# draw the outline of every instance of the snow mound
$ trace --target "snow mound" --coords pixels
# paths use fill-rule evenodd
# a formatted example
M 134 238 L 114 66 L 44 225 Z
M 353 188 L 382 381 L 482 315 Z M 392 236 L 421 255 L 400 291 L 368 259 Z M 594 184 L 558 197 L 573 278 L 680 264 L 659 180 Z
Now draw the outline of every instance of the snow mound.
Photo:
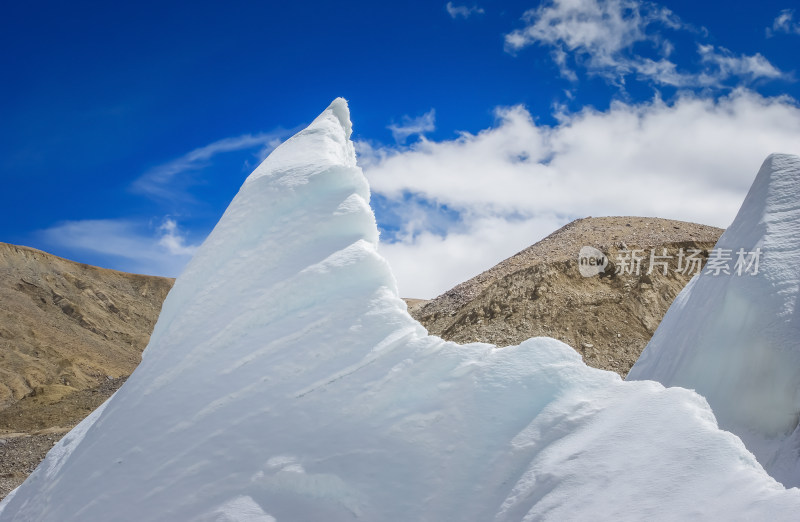
M 676 299 L 638 361 L 628 375 L 628 380 L 651 379 L 669 386 L 679 386 L 694 389 L 708 400 L 721 427 L 737 434 L 770 474 L 787 486 L 800 486 L 800 312 L 797 301 L 800 292 L 800 156 L 773 154 L 765 160 L 735 220 L 718 241 L 715 250 L 731 254 L 729 274 L 707 269 L 693 279 Z M 758 257 L 758 267 L 739 273 L 734 268 L 740 249 L 745 253 L 760 251 L 760 255 L 745 256 L 746 264 Z
M 478 343 L 461 346 L 430 335 L 408 315 L 386 261 L 376 253 L 378 235 L 365 180 L 355 161 L 346 102 L 339 98 L 307 128 L 278 148 L 248 179 L 169 295 L 140 367 L 101 410 L 75 429 L 0 509 L 0 520 L 26 521 L 323 520 L 409 521 L 630 520 L 683 520 L 688 518 L 791 519 L 800 510 L 800 491 L 786 489 L 769 477 L 737 437 L 719 429 L 706 402 L 694 392 L 649 382 L 625 383 L 616 374 L 588 368 L 573 349 L 550 338 L 536 338 L 506 349 Z

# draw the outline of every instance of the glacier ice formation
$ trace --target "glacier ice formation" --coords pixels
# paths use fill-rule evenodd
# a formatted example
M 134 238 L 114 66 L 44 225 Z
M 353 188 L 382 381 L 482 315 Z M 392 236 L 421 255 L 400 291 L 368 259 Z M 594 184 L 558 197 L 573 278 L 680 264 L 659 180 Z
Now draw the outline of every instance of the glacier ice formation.
M 800 292 L 800 156 L 773 154 L 765 160 L 733 223 L 720 238 L 715 248 L 722 258 L 730 258 L 728 273 L 707 268 L 690 282 L 676 299 L 628 376 L 628 380 L 651 379 L 668 386 L 679 386 L 695 390 L 707 399 L 721 427 L 738 435 L 771 475 L 788 487 L 800 486 L 800 314 L 798 299 Z M 745 263 L 736 269 L 740 250 Z
M 737 437 L 719 429 L 706 401 L 694 392 L 649 381 L 624 383 L 616 374 L 588 368 L 568 345 L 545 337 L 500 349 L 480 342 L 461 346 L 432 336 L 408 315 L 387 262 L 376 252 L 378 232 L 370 206 L 368 184 L 356 162 L 347 103 L 338 98 L 311 125 L 280 146 L 253 172 L 170 292 L 140 366 L 114 396 L 62 439 L 28 480 L 0 505 L 0 520 L 48 522 L 89 521 L 326 520 L 408 521 L 653 520 L 683 520 L 687 518 L 790 519 L 800 510 L 800 490 L 787 490 L 769 476 Z

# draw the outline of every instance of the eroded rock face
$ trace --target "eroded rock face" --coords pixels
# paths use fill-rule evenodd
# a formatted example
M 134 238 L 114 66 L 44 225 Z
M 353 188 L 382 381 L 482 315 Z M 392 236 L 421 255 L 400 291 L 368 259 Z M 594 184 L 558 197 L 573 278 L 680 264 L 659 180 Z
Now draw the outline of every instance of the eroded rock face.
M 21 432 L 73 426 L 109 395 L 100 398 L 110 382 L 126 377 L 136 368 L 157 319 L 162 303 L 173 283 L 171 279 L 124 273 L 72 262 L 31 248 L 0 243 L 0 433 Z M 91 395 L 93 389 L 99 400 L 76 400 L 75 392 Z
M 111 396 L 138 365 L 160 311 L 162 303 L 173 283 L 171 279 L 118 272 L 69 261 L 32 248 L 0 243 L 0 438 L 8 442 L 0 448 L 0 498 L 4 497 L 22 482 L 43 458 L 54 442 Z
M 460 343 L 479 341 L 503 346 L 517 344 L 531 337 L 544 336 L 556 338 L 575 348 L 590 366 L 615 372 L 624 377 L 636 361 L 674 299 L 697 271 L 687 268 L 686 258 L 691 251 L 697 251 L 696 257 L 705 259 L 723 231 L 717 228 L 691 223 L 654 218 L 628 217 L 582 218 L 567 225 L 536 244 L 426 303 L 412 303 L 409 312 L 433 334 Z M 584 277 L 579 270 L 578 256 L 583 246 L 594 247 L 605 254 L 609 262 L 604 271 L 592 277 Z M 631 261 L 641 256 L 638 273 Z M 650 271 L 651 251 L 654 263 Z

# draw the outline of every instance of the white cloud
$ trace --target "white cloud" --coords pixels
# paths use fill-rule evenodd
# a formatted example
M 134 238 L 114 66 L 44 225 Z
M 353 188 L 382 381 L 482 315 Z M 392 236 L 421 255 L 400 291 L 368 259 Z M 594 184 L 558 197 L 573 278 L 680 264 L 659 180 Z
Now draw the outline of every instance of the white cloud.
M 698 50 L 704 69 L 695 72 L 679 70 L 677 65 L 669 58 L 675 47 L 663 34 L 664 30 L 697 32 L 669 10 L 653 3 L 634 0 L 553 0 L 523 14 L 525 27 L 511 32 L 505 36 L 506 51 L 513 53 L 531 45 L 537 44 L 550 48 L 552 57 L 564 77 L 576 81 L 578 77 L 572 67 L 585 68 L 588 73 L 605 77 L 615 83 L 622 85 L 628 76 L 676 87 L 718 87 L 731 76 L 750 81 L 762 78 L 773 79 L 786 76 L 760 54 L 735 56 L 727 49 L 706 45 L 698 45 Z M 634 45 L 649 44 L 651 57 L 634 51 Z
M 666 8 L 660 8 L 652 4 L 629 0 L 553 0 L 527 12 L 522 16 L 527 26 L 505 35 L 506 49 L 513 52 L 533 44 L 541 44 L 552 48 L 556 60 L 565 76 L 571 76 L 565 57 L 573 55 L 578 63 L 595 73 L 620 77 L 635 71 L 637 62 L 626 55 L 635 43 L 650 42 L 653 48 L 667 55 L 672 47 L 663 45 L 664 40 L 657 32 L 649 31 L 652 26 L 676 28 L 681 26 L 680 20 Z
M 264 159 L 267 154 L 287 137 L 287 131 L 280 130 L 271 133 L 245 134 L 240 136 L 225 138 L 193 150 L 178 158 L 152 168 L 147 171 L 133 183 L 132 188 L 136 191 L 152 197 L 163 199 L 179 199 L 184 195 L 183 191 L 188 182 L 179 178 L 183 174 L 205 168 L 213 157 L 221 153 L 250 149 L 259 148 L 259 158 Z
M 485 10 L 475 5 L 471 7 L 463 6 L 455 6 L 452 2 L 448 2 L 445 7 L 449 15 L 454 19 L 460 16 L 465 19 L 469 17 L 474 14 L 483 14 Z
M 108 259 L 102 266 L 112 266 L 117 269 L 131 272 L 174 277 L 178 275 L 196 250 L 197 245 L 189 245 L 185 236 L 174 219 L 167 217 L 155 230 L 147 224 L 127 219 L 110 219 L 66 221 L 38 233 L 39 238 L 49 248 L 64 250 L 83 257 L 89 256 L 93 259 Z
M 745 55 L 735 56 L 730 50 L 720 47 L 716 48 L 712 45 L 698 45 L 698 52 L 703 62 L 713 67 L 714 71 L 710 73 L 703 73 L 700 78 L 700 83 L 715 83 L 733 76 L 754 80 L 761 78 L 773 79 L 782 77 L 786 75 L 775 67 L 760 53 L 750 56 Z M 706 77 L 706 81 L 701 78 Z
M 392 124 L 387 127 L 392 133 L 394 138 L 397 143 L 404 143 L 410 137 L 416 135 L 422 137 L 425 133 L 435 131 L 435 110 L 432 109 L 424 114 L 415 118 L 411 118 L 408 116 L 403 116 L 402 120 L 402 124 Z
M 159 245 L 165 248 L 171 255 L 191 257 L 197 249 L 197 245 L 186 245 L 186 238 L 181 232 L 176 221 L 168 216 L 158 228 L 158 231 L 162 234 L 158 242 Z
M 606 112 L 587 109 L 575 114 L 560 114 L 560 123 L 554 126 L 538 125 L 522 106 L 500 109 L 496 126 L 474 135 L 465 133 L 456 139 L 438 142 L 424 140 L 405 150 L 360 148 L 360 159 L 374 192 L 397 203 L 397 212 L 402 212 L 403 199 L 409 194 L 460 213 L 450 230 L 427 230 L 426 219 L 409 218 L 398 242 L 380 247 L 394 268 L 403 295 L 430 298 L 531 244 L 572 219 L 588 216 L 619 215 L 658 216 L 726 227 L 731 222 L 761 162 L 770 152 L 800 153 L 800 110 L 792 98 L 766 98 L 747 90 L 737 90 L 718 101 L 687 94 L 670 104 L 657 99 L 639 104 L 614 103 Z
M 617 64 L 619 54 L 637 42 L 648 41 L 658 44 L 662 39 L 656 34 L 648 34 L 648 28 L 656 24 L 674 28 L 682 26 L 680 20 L 669 10 L 633 0 L 553 0 L 525 13 L 522 18 L 527 24 L 525 28 L 514 31 L 506 36 L 506 43 L 513 51 L 535 43 L 545 44 L 567 50 L 585 53 L 594 66 L 608 66 Z
M 766 34 L 768 38 L 780 33 L 793 34 L 800 34 L 800 23 L 794 21 L 794 15 L 795 11 L 792 9 L 783 9 L 774 20 L 771 28 L 766 28 Z
M 379 252 L 389 260 L 399 284 L 403 297 L 429 298 L 442 293 L 459 283 L 469 279 L 533 243 L 532 238 L 542 238 L 563 225 L 563 221 L 554 216 L 540 216 L 536 219 L 509 220 L 502 217 L 482 216 L 470 221 L 469 227 L 462 232 L 453 232 L 443 236 L 429 232 L 422 232 L 412 240 L 391 243 L 381 242 Z

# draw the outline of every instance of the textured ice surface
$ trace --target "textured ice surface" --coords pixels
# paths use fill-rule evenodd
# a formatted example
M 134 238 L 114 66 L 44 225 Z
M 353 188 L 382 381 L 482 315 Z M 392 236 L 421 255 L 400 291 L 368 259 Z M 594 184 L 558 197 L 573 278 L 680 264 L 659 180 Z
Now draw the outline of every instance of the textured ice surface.
M 676 299 L 639 360 L 629 373 L 628 379 L 652 379 L 667 385 L 694 389 L 707 398 L 721 427 L 737 433 L 770 473 L 787 486 L 800 485 L 800 355 L 800 313 L 797 302 L 800 290 L 800 157 L 774 154 L 766 159 L 733 223 L 720 238 L 715 248 L 732 252 L 731 274 L 704 273 L 694 278 Z M 737 274 L 733 269 L 739 248 L 746 252 L 761 251 L 758 273 Z
M 354 159 L 347 104 L 339 98 L 307 128 L 280 147 L 252 174 L 168 296 L 141 365 L 101 411 L 75 429 L 1 508 L 1 520 L 27 521 L 258 520 L 269 521 L 457 521 L 582 520 L 792 519 L 800 508 L 800 490 L 787 490 L 768 476 L 735 435 L 719 430 L 706 402 L 695 393 L 650 382 L 623 383 L 616 374 L 587 368 L 573 349 L 551 338 L 536 338 L 506 349 L 478 343 L 461 346 L 431 336 L 407 314 L 386 261 L 376 253 L 377 227 L 368 204 L 369 188 Z

